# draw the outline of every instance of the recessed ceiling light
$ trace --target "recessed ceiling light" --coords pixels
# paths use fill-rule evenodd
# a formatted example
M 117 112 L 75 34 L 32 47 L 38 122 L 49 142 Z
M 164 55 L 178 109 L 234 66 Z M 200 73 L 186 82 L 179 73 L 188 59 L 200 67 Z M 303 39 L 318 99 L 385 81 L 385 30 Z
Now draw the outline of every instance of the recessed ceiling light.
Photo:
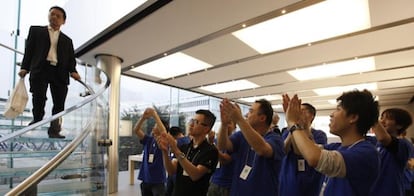
M 283 108 L 283 105 L 281 104 L 275 104 L 277 105 L 272 105 L 272 108 L 275 109 L 279 109 Z
M 247 80 L 235 80 L 237 81 L 233 81 L 216 84 L 200 87 L 200 89 L 211 92 L 216 93 L 222 93 L 234 91 L 249 89 L 251 89 L 259 87 L 260 86 Z
M 132 71 L 159 78 L 164 79 L 173 77 L 186 74 L 197 71 L 206 69 L 213 66 L 209 64 L 202 61 L 180 52 L 178 52 L 148 63 L 132 69 Z
M 371 26 L 370 21 L 369 5 L 368 0 L 331 0 L 321 2 L 299 10 L 285 14 L 275 18 L 240 30 L 233 33 L 233 35 L 257 51 L 262 54 L 284 49 L 326 39 L 369 28 Z
M 370 71 L 375 70 L 375 61 L 373 57 L 368 57 L 370 58 L 365 58 L 352 60 L 333 63 L 316 66 L 305 68 L 288 71 L 288 73 L 300 81 L 305 80 L 332 77 L 343 75 L 358 73 Z
M 321 96 L 332 95 L 339 95 L 343 93 L 344 92 L 354 90 L 356 89 L 361 90 L 365 89 L 370 90 L 376 90 L 377 88 L 377 83 L 365 83 L 367 84 L 362 84 L 343 86 L 339 86 L 324 88 L 314 89 L 313 91 L 317 94 Z
M 269 101 L 276 100 L 281 100 L 282 98 L 282 96 L 280 95 L 265 95 L 263 96 L 256 96 L 241 98 L 239 100 L 247 102 L 251 102 L 251 103 L 256 101 L 257 100 L 261 99 L 265 99 Z
M 336 99 L 330 99 L 332 100 L 328 100 L 328 104 L 329 103 L 333 105 L 337 105 L 337 103 Z

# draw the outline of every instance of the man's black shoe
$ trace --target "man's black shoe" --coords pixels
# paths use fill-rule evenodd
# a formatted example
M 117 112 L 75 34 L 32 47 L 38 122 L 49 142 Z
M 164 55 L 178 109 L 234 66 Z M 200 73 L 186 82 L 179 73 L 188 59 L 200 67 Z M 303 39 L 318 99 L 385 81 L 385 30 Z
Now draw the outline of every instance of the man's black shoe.
M 61 135 L 58 133 L 49 133 L 48 136 L 49 134 L 49 138 L 51 138 L 64 139 L 66 137 L 62 135 Z

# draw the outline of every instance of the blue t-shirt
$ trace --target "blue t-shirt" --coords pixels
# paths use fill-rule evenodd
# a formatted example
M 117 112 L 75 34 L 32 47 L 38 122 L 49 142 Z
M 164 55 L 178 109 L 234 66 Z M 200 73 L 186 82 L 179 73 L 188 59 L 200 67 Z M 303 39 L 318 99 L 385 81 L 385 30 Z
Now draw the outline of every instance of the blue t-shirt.
M 327 136 L 325 132 L 324 131 L 312 128 L 311 127 L 311 132 L 315 143 L 323 145 L 327 144 Z M 282 139 L 285 140 L 289 134 L 287 127 L 284 127 L 281 132 L 282 134 Z
M 324 177 L 325 176 L 314 169 L 314 168 L 309 166 L 306 160 L 300 155 L 296 155 L 291 148 L 287 155 L 283 158 L 280 176 L 280 180 L 279 195 L 300 196 L 315 196 L 319 195 L 322 184 Z M 326 135 L 323 131 L 319 130 L 312 129 L 312 135 L 314 139 L 315 143 L 323 145 L 327 144 L 327 139 Z M 284 140 L 288 137 L 288 132 L 284 132 L 282 136 Z
M 404 170 L 404 189 L 407 190 L 412 190 L 412 183 L 414 180 L 414 171 L 411 170 L 406 166 Z M 411 142 L 409 146 L 410 147 L 409 158 L 414 158 L 414 147 Z
M 139 142 L 144 145 L 143 146 L 144 150 L 143 156 L 143 160 L 140 169 L 138 179 L 141 180 L 145 183 L 165 183 L 166 181 L 166 172 L 163 164 L 162 153 L 162 152 L 158 147 L 155 140 L 152 136 L 145 135 L 143 139 Z
M 283 142 L 280 135 L 270 130 L 264 137 L 265 141 L 270 144 L 273 150 L 273 155 L 270 159 L 262 156 L 258 156 L 253 149 L 252 150 L 240 130 L 232 135 L 231 134 L 230 139 L 233 145 L 233 152 L 232 156 L 234 164 L 234 169 L 233 178 L 230 195 L 234 196 L 269 195 L 275 196 L 278 195 L 278 189 L 279 185 L 278 181 L 280 170 L 281 162 L 284 155 L 283 148 Z M 252 169 L 244 180 L 240 176 L 246 165 Z
M 313 129 L 312 127 L 311 131 L 314 141 L 318 144 L 324 145 L 327 144 L 327 136 L 325 132 L 321 130 Z
M 211 183 L 213 183 L 221 187 L 224 187 L 230 189 L 231 187 L 232 180 L 234 167 L 234 163 L 232 159 L 230 162 L 223 165 L 218 162 L 216 169 L 211 178 Z M 226 151 L 222 151 L 223 153 L 227 153 Z
M 325 149 L 330 150 L 336 150 L 342 155 L 345 162 L 346 168 L 346 177 L 327 177 L 325 182 L 326 186 L 324 192 L 324 196 L 350 196 L 354 195 L 359 196 L 368 196 L 379 174 L 380 170 L 380 159 L 379 154 L 372 143 L 366 140 L 364 140 L 354 144 L 350 146 L 343 146 L 339 143 L 333 143 L 325 145 Z
M 401 139 L 393 138 L 391 144 L 386 147 L 381 144 L 382 143 L 377 143 L 377 150 L 379 151 L 381 158 L 381 169 L 379 178 L 375 185 L 373 189 L 373 195 L 405 195 L 404 180 L 404 173 L 408 159 L 409 159 L 412 147 L 409 146 L 413 145 L 405 139 Z
M 176 139 L 177 143 L 177 146 L 180 146 L 185 145 L 190 143 L 191 141 L 189 137 L 190 136 L 183 136 L 185 137 L 178 138 Z

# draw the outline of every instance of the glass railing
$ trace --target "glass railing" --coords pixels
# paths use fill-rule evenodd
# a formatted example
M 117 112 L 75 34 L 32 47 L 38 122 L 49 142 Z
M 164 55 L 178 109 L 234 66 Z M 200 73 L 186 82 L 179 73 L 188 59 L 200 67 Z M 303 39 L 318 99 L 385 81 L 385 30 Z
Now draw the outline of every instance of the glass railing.
M 106 167 L 105 163 L 106 147 L 100 145 L 100 140 L 108 138 L 107 134 L 108 126 L 108 92 L 109 80 L 105 73 L 92 66 L 82 65 L 76 67 L 84 82 L 71 80 L 66 104 L 66 110 L 52 116 L 47 112 L 43 121 L 27 126 L 32 119 L 30 110 L 31 106 L 30 99 L 26 110 L 20 115 L 14 119 L 6 119 L 3 115 L 5 102 L 8 97 L 0 97 L 0 195 L 106 195 Z M 61 134 L 67 137 L 64 139 L 48 139 L 47 129 L 51 121 L 60 118 L 63 122 Z M 0 59 L 10 57 L 15 58 L 16 54 L 21 56 L 18 51 L 5 47 L 0 47 L 2 52 L 7 51 L 14 54 L 8 54 Z M 45 112 L 51 111 L 51 100 L 49 98 Z M 5 86 L 1 88 L 11 91 L 11 87 Z M 24 82 L 28 83 L 28 76 Z

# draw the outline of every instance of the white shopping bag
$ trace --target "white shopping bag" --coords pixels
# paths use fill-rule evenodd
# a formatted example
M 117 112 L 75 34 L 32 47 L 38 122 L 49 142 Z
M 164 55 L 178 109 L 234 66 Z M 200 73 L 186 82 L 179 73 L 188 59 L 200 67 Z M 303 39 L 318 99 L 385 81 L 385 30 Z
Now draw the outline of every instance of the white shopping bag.
M 21 78 L 15 88 L 11 94 L 5 106 L 5 110 L 4 115 L 7 119 L 12 119 L 16 118 L 19 114 L 23 113 L 24 110 L 28 101 L 28 95 L 25 84 L 24 79 L 25 78 Z

